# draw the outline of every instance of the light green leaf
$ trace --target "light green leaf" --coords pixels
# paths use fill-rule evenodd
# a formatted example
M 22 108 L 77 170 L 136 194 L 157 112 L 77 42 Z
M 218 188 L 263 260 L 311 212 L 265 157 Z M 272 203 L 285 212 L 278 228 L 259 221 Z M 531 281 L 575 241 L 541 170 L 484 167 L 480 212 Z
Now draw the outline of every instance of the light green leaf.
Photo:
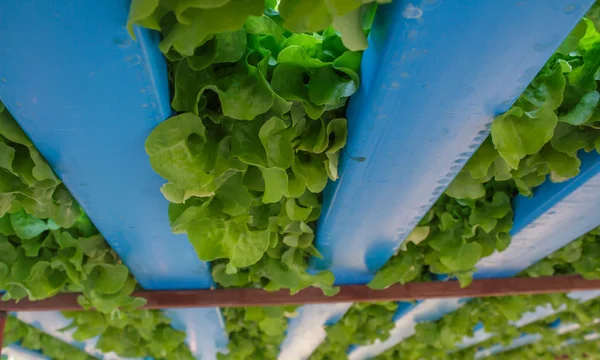
M 576 153 L 578 150 L 583 149 L 587 152 L 592 151 L 595 147 L 594 143 L 600 138 L 600 130 L 596 129 L 573 126 L 566 123 L 558 123 L 554 135 L 551 140 L 551 144 L 553 148 L 561 152 L 572 154 Z
M 198 105 L 205 91 L 210 90 L 218 94 L 223 115 L 242 120 L 252 120 L 259 115 L 265 113 L 272 107 L 274 100 L 274 93 L 256 67 L 243 63 L 238 63 L 232 71 L 216 72 L 209 68 L 197 72 L 191 68 L 187 61 L 180 61 L 176 67 L 175 74 L 175 93 L 172 103 L 174 110 L 192 112 L 199 115 Z
M 88 274 L 88 278 L 93 284 L 94 290 L 100 293 L 109 294 L 113 294 L 122 289 L 129 275 L 128 268 L 121 264 L 113 264 L 115 265 L 98 263 L 84 264 L 84 271 Z
M 471 213 L 469 220 L 470 225 L 480 225 L 482 229 L 488 233 L 492 232 L 496 226 L 498 220 L 506 216 L 512 209 L 509 196 L 504 192 L 496 192 L 493 197 L 491 202 L 485 202 L 482 204 L 475 207 Z
M 480 179 L 485 177 L 488 173 L 490 167 L 499 156 L 498 152 L 495 148 L 491 137 L 487 137 L 485 141 L 481 145 L 469 160 L 462 171 L 468 171 L 473 179 Z
M 263 13 L 264 0 L 230 0 L 221 7 L 211 8 L 190 8 L 185 11 L 185 16 L 179 18 L 184 22 L 176 22 L 159 45 L 162 52 L 166 54 L 172 49 L 184 56 L 193 56 L 196 48 L 208 41 L 214 34 L 229 31 L 235 31 L 242 27 L 248 16 L 259 16 Z
M 475 242 L 470 243 L 464 243 L 459 248 L 446 252 L 447 255 L 440 256 L 440 261 L 446 266 L 453 271 L 463 271 L 472 269 L 481 257 L 482 249 L 481 245 Z
M 269 17 L 265 15 L 260 16 L 249 16 L 244 24 L 244 28 L 247 32 L 251 34 L 260 35 L 267 34 L 273 36 L 276 42 L 280 42 L 283 37 L 284 30 L 278 25 Z
M 276 117 L 272 117 L 264 123 L 259 132 L 259 137 L 266 151 L 269 166 L 284 169 L 291 167 L 294 157 L 294 151 L 292 147 L 292 141 L 296 134 L 294 130 L 290 127 L 281 119 Z
M 32 143 L 11 115 L 6 111 L 2 111 L 4 112 L 0 112 L 0 134 L 10 141 L 19 144 L 29 147 L 31 147 Z
M 317 156 L 307 153 L 298 153 L 295 157 L 292 168 L 295 175 L 304 179 L 307 187 L 312 193 L 321 193 L 327 184 L 328 175 L 323 162 L 321 162 Z
M 493 141 L 500 154 L 509 165 L 514 169 L 518 168 L 520 160 L 526 156 L 537 153 L 552 137 L 558 120 L 556 114 L 551 110 L 545 107 L 534 114 L 530 114 L 524 113 L 518 106 L 513 108 L 493 121 L 491 131 Z
M 341 16 L 334 17 L 333 21 L 333 25 L 341 34 L 342 40 L 344 44 L 349 50 L 356 51 L 363 50 L 368 47 L 368 42 L 362 27 L 363 22 L 361 9 L 358 8 Z
M 213 38 L 196 51 L 194 56 L 187 57 L 187 61 L 189 65 L 193 70 L 200 71 L 206 68 L 212 64 L 223 63 L 230 63 L 239 61 L 245 53 L 247 43 L 245 29 L 241 29 L 236 31 L 224 32 L 216 34 Z
M 287 214 L 291 220 L 296 221 L 305 221 L 311 213 L 313 207 L 302 207 L 298 206 L 295 199 L 288 199 L 285 204 Z
M 248 191 L 248 190 L 242 183 L 242 174 L 238 172 L 236 175 L 231 176 L 215 193 L 216 198 L 220 200 L 223 204 L 223 212 L 232 216 L 240 215 L 246 213 L 252 202 L 253 198 Z
M 160 20 L 166 11 L 159 8 L 159 0 L 132 0 L 131 3 L 127 26 L 130 36 L 135 37 L 133 30 L 133 24 L 155 30 L 160 30 Z
M 450 185 L 446 188 L 445 193 L 449 196 L 458 199 L 462 199 L 466 198 L 477 199 L 485 195 L 485 190 L 483 186 L 480 181 L 473 179 L 470 173 L 465 171 L 460 171 Z
M 260 168 L 264 179 L 265 185 L 265 191 L 262 199 L 263 203 L 274 203 L 280 201 L 284 194 L 287 190 L 288 183 L 288 179 L 286 171 L 282 169 L 276 168 L 264 168 Z
M 15 233 L 19 238 L 26 239 L 31 239 L 35 237 L 48 230 L 47 224 L 42 220 L 26 213 L 26 212 L 22 210 L 18 212 L 10 215 L 10 221 Z
M 12 165 L 13 160 L 15 155 L 15 150 L 10 146 L 5 143 L 0 141 L 0 167 L 1 167 L 7 170 L 12 173 L 13 172 Z
M 333 20 L 325 1 L 326 0 L 281 0 L 278 9 L 284 20 L 284 27 L 296 33 L 311 32 L 317 32 L 330 26 Z
M 267 249 L 269 245 L 269 230 L 257 231 L 250 231 L 245 224 L 238 223 L 234 221 L 227 221 L 212 219 L 205 217 L 199 217 L 192 220 L 187 227 L 188 236 L 200 259 L 204 261 L 210 261 L 221 258 L 230 259 L 231 263 L 234 267 L 245 267 L 254 264 L 260 260 Z
M 185 113 L 171 118 L 164 121 L 155 128 L 147 139 L 145 145 L 146 151 L 150 158 L 150 162 L 154 170 L 159 174 L 182 189 L 194 189 L 208 184 L 212 179 L 210 172 L 214 165 L 212 156 L 215 147 L 207 138 L 205 128 L 200 118 L 190 113 Z
M 587 122 L 592 116 L 597 106 L 600 99 L 600 94 L 596 91 L 591 91 L 583 96 L 573 109 L 571 109 L 567 114 L 559 116 L 558 121 L 566 123 L 573 125 L 581 125 Z

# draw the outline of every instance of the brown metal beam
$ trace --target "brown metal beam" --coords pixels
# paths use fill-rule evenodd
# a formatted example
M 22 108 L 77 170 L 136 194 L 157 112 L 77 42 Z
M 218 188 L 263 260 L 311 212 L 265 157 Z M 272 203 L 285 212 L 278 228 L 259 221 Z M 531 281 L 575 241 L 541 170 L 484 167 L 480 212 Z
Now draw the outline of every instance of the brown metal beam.
M 404 285 L 396 285 L 384 290 L 371 290 L 365 285 L 351 285 L 341 286 L 338 294 L 332 297 L 324 296 L 320 289 L 314 288 L 305 289 L 292 296 L 287 290 L 268 292 L 261 289 L 231 289 L 168 291 L 141 291 L 134 293 L 134 296 L 145 298 L 148 303 L 142 308 L 151 309 L 207 307 L 233 307 L 312 304 L 350 302 L 407 301 L 437 298 L 474 297 L 483 297 L 567 292 L 579 290 L 600 290 L 600 280 L 586 280 L 578 276 L 553 276 L 555 277 L 488 279 L 474 280 L 469 287 L 461 288 L 457 281 L 435 282 L 417 282 Z M 45 300 L 32 302 L 27 300 L 0 302 L 0 311 L 9 311 L 83 310 L 77 303 L 78 294 L 64 293 Z
M 0 311 L 0 357 L 2 354 L 2 350 L 4 343 L 4 335 L 7 317 L 7 313 L 4 311 Z

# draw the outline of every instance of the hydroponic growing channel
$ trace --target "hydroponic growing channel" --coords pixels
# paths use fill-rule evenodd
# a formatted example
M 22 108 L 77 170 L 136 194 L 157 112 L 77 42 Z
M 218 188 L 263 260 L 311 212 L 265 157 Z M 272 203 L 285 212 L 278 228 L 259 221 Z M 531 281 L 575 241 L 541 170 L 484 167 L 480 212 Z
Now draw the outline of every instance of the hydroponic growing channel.
M 37 359 L 398 359 L 590 357 L 597 352 L 595 311 L 600 290 L 600 214 L 600 136 L 597 81 L 600 64 L 600 7 L 592 0 L 469 1 L 203 0 L 112 0 L 93 2 L 24 0 L 0 4 L 0 287 L 4 292 L 0 307 L 6 356 Z

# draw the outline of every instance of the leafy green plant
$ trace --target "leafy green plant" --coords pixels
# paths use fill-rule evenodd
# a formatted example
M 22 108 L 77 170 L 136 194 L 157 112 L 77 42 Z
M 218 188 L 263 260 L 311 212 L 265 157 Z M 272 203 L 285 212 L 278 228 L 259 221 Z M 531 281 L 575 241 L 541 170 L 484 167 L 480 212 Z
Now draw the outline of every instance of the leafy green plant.
M 267 307 L 226 308 L 222 310 L 225 320 L 225 327 L 229 337 L 229 341 L 228 346 L 229 350 L 229 354 L 218 354 L 218 360 L 234 360 L 257 359 L 273 360 L 277 359 L 279 352 L 279 346 L 285 337 L 285 332 L 288 325 L 288 318 L 296 316 L 295 310 L 296 306 L 274 306 Z
M 329 27 L 332 20 L 311 22 L 309 16 L 302 25 L 296 16 L 310 9 L 297 2 L 281 1 L 276 12 L 272 3 L 231 0 L 201 6 L 182 1 L 133 1 L 129 23 L 162 30 L 163 36 L 162 49 L 169 60 L 174 90 L 172 107 L 180 113 L 157 126 L 147 139 L 146 150 L 155 171 L 169 181 L 160 189 L 170 202 L 169 216 L 174 233 L 186 233 L 201 261 L 212 261 L 214 280 L 223 287 L 260 287 L 267 290 L 290 289 L 294 292 L 309 286 L 321 287 L 326 294 L 335 294 L 333 274 L 326 271 L 311 275 L 307 272 L 309 256 L 321 256 L 313 245 L 315 221 L 320 215 L 320 195 L 329 179 L 336 180 L 340 152 L 346 141 L 347 127 L 344 115 L 346 100 L 357 90 L 361 53 L 346 50 L 337 32 Z M 362 7 L 362 2 L 343 4 L 324 2 L 328 8 L 352 12 Z M 304 26 L 314 33 L 292 33 L 285 27 L 288 23 Z M 226 19 L 218 14 L 231 14 Z
M 160 190 L 170 202 L 169 217 L 174 233 L 186 233 L 200 260 L 211 261 L 213 279 L 222 287 L 258 287 L 273 291 L 284 288 L 296 292 L 309 286 L 318 287 L 331 296 L 339 290 L 333 286 L 334 278 L 330 272 L 308 273 L 308 261 L 311 256 L 321 256 L 313 245 L 315 224 L 321 209 L 320 194 L 329 180 L 336 180 L 340 152 L 346 142 L 347 126 L 344 116 L 346 100 L 358 89 L 361 54 L 355 51 L 367 48 L 366 36 L 374 15 L 375 3 L 388 1 L 343 1 L 327 0 L 305 1 L 223 0 L 203 3 L 172 0 L 133 0 L 129 20 L 130 31 L 134 24 L 161 31 L 162 41 L 159 46 L 169 61 L 174 94 L 171 107 L 180 114 L 161 123 L 147 138 L 146 149 L 154 170 L 168 181 Z M 230 335 L 229 354 L 223 358 L 242 359 L 250 357 L 275 358 L 287 324 L 288 308 L 272 308 L 225 309 L 226 326 Z
M 481 257 L 490 256 L 495 250 L 502 251 L 510 244 L 509 231 L 512 227 L 513 213 L 510 200 L 516 191 L 510 182 L 491 182 L 486 185 L 486 195 L 477 199 L 456 199 L 443 194 L 405 241 L 396 255 L 377 273 L 369 285 L 372 289 L 383 289 L 397 282 L 404 283 L 417 280 L 431 280 L 434 274 L 456 276 L 464 287 L 471 282 L 475 266 Z
M 404 283 L 409 281 L 429 278 L 431 273 L 457 277 L 463 287 L 470 283 L 475 264 L 482 258 L 507 248 L 510 243 L 509 231 L 512 226 L 512 214 L 511 199 L 518 193 L 530 197 L 535 187 L 540 185 L 548 178 L 554 182 L 565 181 L 577 175 L 581 164 L 578 154 L 595 150 L 600 152 L 600 112 L 598 105 L 600 94 L 597 90 L 596 78 L 600 65 L 600 34 L 596 27 L 600 7 L 596 4 L 571 33 L 517 100 L 510 110 L 494 119 L 491 126 L 491 135 L 486 139 L 436 203 L 410 235 L 394 257 L 379 271 L 369 285 L 375 289 L 382 289 L 396 282 Z M 537 271 L 543 271 L 547 263 L 541 263 Z M 582 263 L 577 266 L 596 266 Z
M 600 227 L 593 230 L 550 255 L 544 259 L 525 270 L 524 276 L 532 277 L 562 275 L 578 274 L 587 279 L 600 279 Z
M 505 352 L 489 357 L 493 359 L 542 359 L 546 358 L 553 359 L 566 355 L 570 358 L 576 358 L 580 357 L 588 346 L 567 346 L 567 340 L 574 342 L 584 342 L 586 335 L 598 329 L 597 320 L 594 316 L 600 309 L 600 300 L 594 299 L 582 304 L 580 304 L 576 307 L 548 317 L 527 325 L 520 329 L 521 333 L 517 336 L 505 337 L 501 338 L 502 344 L 507 345 L 514 340 L 523 334 L 540 334 L 542 339 L 529 345 Z M 483 348 L 484 349 L 499 342 L 497 337 L 496 337 L 485 341 L 476 348 L 470 349 L 453 354 L 452 359 L 473 359 L 476 350 Z M 550 325 L 558 319 L 564 324 L 578 324 L 580 328 L 561 334 L 554 329 Z
M 216 35 L 240 29 L 249 16 L 261 16 L 264 11 L 276 19 L 277 24 L 289 31 L 296 33 L 319 32 L 332 27 L 340 33 L 345 47 L 353 51 L 364 50 L 368 46 L 366 32 L 373 15 L 373 5 L 379 3 L 391 3 L 392 0 L 308 0 L 222 0 L 198 2 L 182 0 L 132 0 L 128 26 L 131 33 L 134 24 L 162 32 L 163 39 L 159 46 L 166 55 L 187 57 L 195 55 L 199 47 L 213 39 Z
M 10 114 L 1 105 L 0 123 L 0 288 L 5 290 L 2 300 L 29 298 L 31 300 L 41 300 L 65 291 L 80 292 L 79 302 L 86 307 L 93 307 L 101 311 L 110 312 L 118 308 L 129 309 L 142 305 L 144 301 L 130 296 L 137 285 L 128 270 L 109 247 L 67 189 L 53 173 L 51 169 Z
M 547 332 L 548 325 L 558 317 L 567 322 L 571 321 L 583 324 L 590 324 L 600 305 L 600 300 L 594 300 L 583 304 L 576 300 L 570 298 L 565 294 L 545 294 L 541 295 L 511 296 L 472 299 L 466 304 L 454 312 L 444 315 L 440 320 L 433 322 L 425 322 L 417 324 L 414 335 L 380 355 L 379 359 L 449 359 L 449 353 L 457 350 L 457 345 L 461 343 L 464 337 L 473 337 L 476 325 L 481 325 L 485 331 L 497 335 L 478 346 L 484 347 L 498 343 L 508 344 L 524 332 L 531 333 Z M 600 244 L 599 228 L 593 230 L 523 271 L 519 276 L 539 276 L 541 267 L 546 272 L 542 275 L 559 274 L 580 274 L 594 279 L 600 270 L 600 266 L 586 265 L 595 261 L 594 254 L 581 252 L 582 244 L 587 242 L 586 246 L 593 247 Z M 532 311 L 539 306 L 551 306 L 558 314 L 518 329 L 512 322 L 519 320 L 526 312 Z M 472 359 L 477 348 L 469 348 L 456 352 L 452 356 L 458 359 Z
M 99 335 L 97 347 L 104 352 L 114 352 L 125 357 L 152 357 L 156 359 L 181 360 L 193 358 L 184 342 L 186 334 L 170 327 L 169 321 L 161 312 L 135 309 L 144 304 L 146 300 L 130 296 L 139 285 L 105 241 L 63 184 L 59 180 L 9 113 L 1 105 L 0 120 L 0 191 L 1 206 L 0 219 L 0 289 L 5 290 L 2 300 L 27 298 L 31 300 L 42 300 L 63 292 L 80 292 L 79 303 L 86 308 L 94 308 L 95 311 L 63 313 L 73 320 L 67 329 L 75 329 L 74 340 L 86 340 Z M 26 348 L 40 349 L 52 359 L 87 359 L 88 355 L 65 344 L 11 317 L 8 330 L 15 341 L 21 341 Z
M 75 347 L 49 335 L 11 316 L 7 317 L 6 326 L 4 330 L 4 346 L 15 343 L 22 347 L 30 350 L 39 351 L 50 359 L 59 360 L 89 360 L 96 359 L 83 351 Z
M 561 336 L 551 329 L 546 329 L 546 333 L 544 333 L 542 339 L 530 345 L 494 355 L 489 357 L 489 359 L 517 360 L 518 359 L 540 359 L 544 360 L 569 359 L 600 359 L 598 353 L 600 350 L 600 342 L 586 340 L 586 336 L 595 330 L 598 331 L 598 327 L 584 327 L 579 330 L 565 334 Z
M 347 359 L 347 352 L 351 345 L 367 345 L 372 343 L 376 340 L 384 341 L 389 337 L 389 333 L 394 327 L 393 318 L 397 310 L 398 304 L 394 302 L 384 302 L 380 303 L 357 303 L 353 305 L 338 322 L 326 328 L 327 336 L 326 340 L 316 349 L 308 360 L 343 360 Z
M 63 330 L 74 329 L 73 338 L 78 341 L 88 340 L 98 336 L 97 348 L 105 353 L 115 352 L 119 356 L 127 358 L 148 358 L 170 360 L 190 360 L 194 359 L 189 349 L 185 343 L 186 336 L 185 332 L 173 329 L 170 325 L 170 320 L 161 311 L 145 310 L 133 310 L 109 314 L 93 311 L 63 312 L 64 316 L 72 320 L 70 325 Z

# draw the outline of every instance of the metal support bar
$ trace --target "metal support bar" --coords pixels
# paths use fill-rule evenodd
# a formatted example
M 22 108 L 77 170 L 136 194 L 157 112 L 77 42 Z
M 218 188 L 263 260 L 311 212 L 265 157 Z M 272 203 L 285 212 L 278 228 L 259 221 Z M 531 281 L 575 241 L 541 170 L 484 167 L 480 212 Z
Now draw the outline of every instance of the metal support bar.
M 351 285 L 341 286 L 339 294 L 329 297 L 324 295 L 320 289 L 310 287 L 292 296 L 287 290 L 268 292 L 261 289 L 235 289 L 163 291 L 139 291 L 133 295 L 146 299 L 148 303 L 142 308 L 151 309 L 169 309 L 188 308 L 261 306 L 364 302 L 397 301 L 411 301 L 428 299 L 484 297 L 552 293 L 582 290 L 600 290 L 600 280 L 586 280 L 578 276 L 552 276 L 554 277 L 486 279 L 474 280 L 469 287 L 461 288 L 457 281 L 419 282 L 392 286 L 384 290 L 373 290 L 364 285 Z M 25 311 L 29 312 L 55 310 L 82 310 L 77 301 L 77 293 L 64 293 L 45 300 L 31 302 L 27 300 L 0 302 L 0 311 Z
M 0 311 L 0 356 L 2 356 L 2 349 L 4 346 L 4 333 L 6 324 L 7 316 L 7 312 L 5 311 Z

